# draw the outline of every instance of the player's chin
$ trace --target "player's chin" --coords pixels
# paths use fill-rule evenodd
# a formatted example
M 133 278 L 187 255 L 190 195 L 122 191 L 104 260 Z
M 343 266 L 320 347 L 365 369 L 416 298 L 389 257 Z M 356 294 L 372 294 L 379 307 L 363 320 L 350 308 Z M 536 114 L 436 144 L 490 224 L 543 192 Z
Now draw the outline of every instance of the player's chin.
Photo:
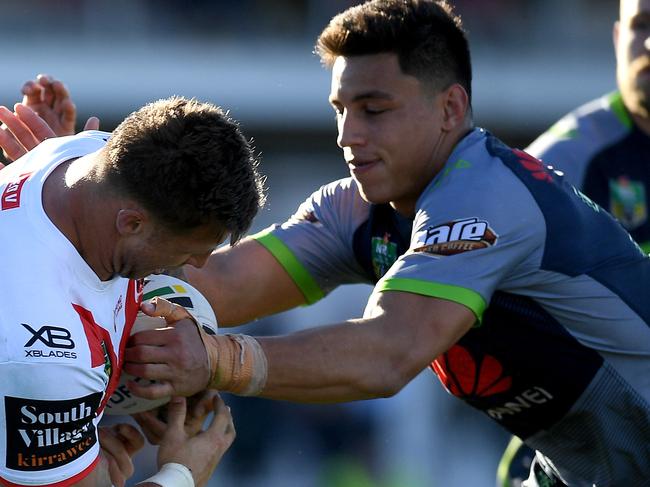
M 377 185 L 369 184 L 364 184 L 357 181 L 360 195 L 367 202 L 373 204 L 383 204 L 388 203 L 392 201 L 390 191 L 386 191 L 386 190 Z

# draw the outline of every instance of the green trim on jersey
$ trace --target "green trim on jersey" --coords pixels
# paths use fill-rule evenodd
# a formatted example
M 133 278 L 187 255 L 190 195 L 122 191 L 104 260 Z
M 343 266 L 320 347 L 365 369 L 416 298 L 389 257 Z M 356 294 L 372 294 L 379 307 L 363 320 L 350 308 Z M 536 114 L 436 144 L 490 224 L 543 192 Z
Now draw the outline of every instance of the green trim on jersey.
M 608 100 L 611 109 L 617 118 L 628 130 L 633 128 L 634 123 L 624 105 L 622 97 L 620 91 L 616 91 L 608 95 Z
M 523 444 L 522 440 L 515 436 L 513 436 L 510 441 L 499 463 L 497 471 L 497 487 L 513 487 L 512 479 L 510 478 L 509 471 L 514 458 L 519 449 Z
M 304 295 L 307 304 L 312 304 L 322 299 L 325 295 L 316 282 L 307 270 L 288 247 L 278 238 L 268 231 L 263 231 L 251 237 L 264 246 L 274 256 L 287 272 Z
M 639 244 L 639 245 L 642 250 L 644 254 L 650 254 L 650 242 L 645 242 L 641 244 Z
M 385 291 L 401 291 L 449 300 L 463 305 L 469 308 L 476 316 L 479 321 L 481 320 L 487 304 L 480 294 L 470 289 L 458 286 L 407 278 L 388 278 L 379 282 L 375 289 L 380 292 Z

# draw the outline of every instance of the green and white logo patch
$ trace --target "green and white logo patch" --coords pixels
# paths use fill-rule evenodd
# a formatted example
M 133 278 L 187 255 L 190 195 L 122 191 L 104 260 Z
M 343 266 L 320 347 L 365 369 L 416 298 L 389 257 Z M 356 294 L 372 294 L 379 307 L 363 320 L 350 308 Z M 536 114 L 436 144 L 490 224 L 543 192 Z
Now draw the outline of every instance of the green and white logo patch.
M 373 237 L 371 240 L 371 255 L 374 272 L 378 280 L 384 275 L 397 259 L 397 245 L 389 240 L 390 234 L 386 233 L 383 237 Z
M 634 181 L 625 176 L 621 176 L 614 180 L 609 179 L 610 203 L 610 212 L 627 230 L 637 228 L 647 220 L 646 190 L 643 182 Z

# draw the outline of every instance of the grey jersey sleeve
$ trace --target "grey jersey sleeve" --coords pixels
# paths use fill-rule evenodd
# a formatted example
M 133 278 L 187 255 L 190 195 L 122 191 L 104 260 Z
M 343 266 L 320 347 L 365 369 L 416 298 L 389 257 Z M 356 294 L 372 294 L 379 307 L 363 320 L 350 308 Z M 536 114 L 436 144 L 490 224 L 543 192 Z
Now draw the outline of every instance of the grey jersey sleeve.
M 307 303 L 314 303 L 340 285 L 348 283 L 370 282 L 356 259 L 353 250 L 354 231 L 368 218 L 369 206 L 360 196 L 353 180 L 347 178 L 325 185 L 311 195 L 285 223 L 274 225 L 253 236 L 260 243 L 272 253 L 293 279 L 306 297 Z

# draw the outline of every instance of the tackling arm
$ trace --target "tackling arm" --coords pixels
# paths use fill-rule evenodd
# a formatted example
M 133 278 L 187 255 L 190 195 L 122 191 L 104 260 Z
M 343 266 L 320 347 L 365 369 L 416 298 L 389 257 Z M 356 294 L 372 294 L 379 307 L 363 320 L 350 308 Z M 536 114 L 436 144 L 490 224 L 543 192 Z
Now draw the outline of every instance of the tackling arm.
M 282 337 L 257 338 L 268 360 L 268 374 L 266 385 L 260 395 L 269 398 L 303 402 L 338 402 L 389 396 L 394 395 L 437 357 L 448 349 L 469 330 L 477 318 L 468 308 L 454 302 L 402 292 L 375 293 L 368 304 L 364 318 L 344 323 L 311 329 Z
M 132 337 L 126 351 L 125 370 L 133 375 L 159 381 L 150 385 L 129 384 L 132 392 L 148 399 L 172 394 L 191 395 L 209 386 L 218 390 L 298 402 L 340 402 L 393 395 L 466 333 L 477 320 L 471 309 L 454 302 L 403 292 L 391 291 L 372 295 L 364 318 L 315 328 L 283 336 L 254 338 L 243 335 L 204 335 L 191 321 L 175 315 L 166 307 L 156 305 L 155 315 L 164 316 L 173 327 L 140 332 Z M 183 372 L 195 366 L 205 372 L 188 375 Z
M 254 239 L 247 238 L 234 246 L 220 248 L 210 256 L 205 266 L 199 269 L 187 265 L 184 269 L 188 282 L 194 286 L 207 298 L 214 310 L 220 326 L 235 326 L 268 315 L 296 307 L 305 303 L 305 297 L 285 270 L 271 253 Z

